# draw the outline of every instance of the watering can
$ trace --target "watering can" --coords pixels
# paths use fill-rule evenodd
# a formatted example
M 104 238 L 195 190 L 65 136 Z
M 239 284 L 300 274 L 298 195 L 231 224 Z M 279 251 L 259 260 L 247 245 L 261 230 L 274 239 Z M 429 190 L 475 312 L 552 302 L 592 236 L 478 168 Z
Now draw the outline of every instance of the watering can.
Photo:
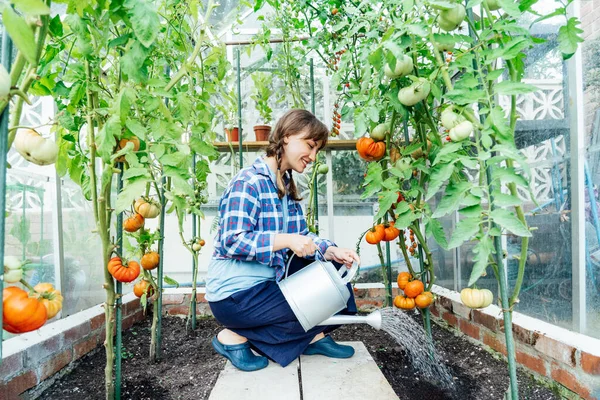
M 381 328 L 381 315 L 378 310 L 366 316 L 338 316 L 334 315 L 345 308 L 350 297 L 350 293 L 346 285 L 353 279 L 358 270 L 358 265 L 355 261 L 350 269 L 342 268 L 338 271 L 330 261 L 322 261 L 315 257 L 315 261 L 292 275 L 288 277 L 289 267 L 294 254 L 292 254 L 286 266 L 284 279 L 279 282 L 279 286 L 286 300 L 305 331 L 309 330 L 315 326 L 357 323 L 367 323 L 377 329 Z M 317 250 L 321 257 L 325 260 L 321 252 Z

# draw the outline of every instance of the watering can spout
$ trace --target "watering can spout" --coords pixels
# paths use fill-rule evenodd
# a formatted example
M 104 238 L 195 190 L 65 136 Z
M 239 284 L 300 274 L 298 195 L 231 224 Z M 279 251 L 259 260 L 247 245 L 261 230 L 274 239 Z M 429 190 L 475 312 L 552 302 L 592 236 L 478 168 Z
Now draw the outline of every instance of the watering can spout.
M 365 323 L 369 325 L 378 330 L 382 329 L 381 328 L 382 322 L 382 316 L 379 310 L 376 310 L 366 316 L 342 315 L 337 315 L 333 316 L 318 324 L 319 325 L 331 325 L 354 324 Z

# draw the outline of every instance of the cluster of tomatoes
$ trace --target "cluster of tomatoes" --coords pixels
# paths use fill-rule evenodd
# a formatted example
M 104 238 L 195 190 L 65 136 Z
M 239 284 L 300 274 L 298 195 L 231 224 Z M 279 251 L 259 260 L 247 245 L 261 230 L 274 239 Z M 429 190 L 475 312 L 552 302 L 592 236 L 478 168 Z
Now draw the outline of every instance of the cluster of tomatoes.
M 330 136 L 335 137 L 339 135 L 341 131 L 341 115 L 338 110 L 339 109 L 339 105 L 337 102 L 334 106 L 333 117 L 332 116 L 333 124 L 333 125 Z
M 417 279 L 414 279 L 412 275 L 408 272 L 400 272 L 397 278 L 398 287 L 404 292 L 404 295 L 400 295 L 396 296 L 393 303 L 398 308 L 408 310 L 414 309 L 416 307 L 423 309 L 429 307 L 432 303 L 434 298 L 432 293 L 425 290 L 423 282 Z
M 407 245 L 407 250 L 409 251 L 411 256 L 414 256 L 417 248 L 417 243 L 415 237 L 414 232 L 411 228 L 409 231 L 409 236 L 411 244 L 408 247 Z
M 145 220 L 155 218 L 160 214 L 161 209 L 160 204 L 149 198 L 142 197 L 136 200 L 134 204 L 134 214 L 123 222 L 123 229 L 129 233 L 135 232 L 144 226 Z
M 365 238 L 368 243 L 376 245 L 382 241 L 386 241 L 387 242 L 395 240 L 400 234 L 400 230 L 394 226 L 394 221 L 384 224 L 379 224 L 370 229 L 366 234 Z

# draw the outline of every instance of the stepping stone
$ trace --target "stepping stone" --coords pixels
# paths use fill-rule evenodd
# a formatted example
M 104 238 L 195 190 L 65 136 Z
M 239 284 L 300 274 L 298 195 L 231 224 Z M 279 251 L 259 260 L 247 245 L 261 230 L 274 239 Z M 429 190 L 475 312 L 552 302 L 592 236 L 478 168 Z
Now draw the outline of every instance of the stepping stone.
M 253 400 L 360 400 L 370 399 L 385 400 L 399 400 L 391 387 L 362 342 L 341 342 L 355 347 L 355 355 L 348 359 L 334 359 L 319 355 L 303 356 L 283 368 L 278 364 L 272 362 L 264 369 L 252 372 L 239 371 L 228 361 L 220 374 L 208 400 L 230 400 L 234 399 Z
M 366 399 L 389 400 L 395 400 L 399 399 L 362 342 L 340 342 L 340 343 L 353 346 L 355 350 L 355 355 L 347 359 L 335 359 L 317 355 L 306 356 L 302 355 L 300 359 L 303 400 L 362 400 Z
M 299 360 L 297 359 L 283 369 L 279 364 L 269 361 L 269 365 L 265 368 L 257 371 L 249 372 L 240 371 L 232 365 L 230 361 L 227 361 L 225 368 L 219 375 L 218 379 L 210 395 L 209 400 L 280 400 L 284 399 L 289 400 L 300 400 L 299 373 Z

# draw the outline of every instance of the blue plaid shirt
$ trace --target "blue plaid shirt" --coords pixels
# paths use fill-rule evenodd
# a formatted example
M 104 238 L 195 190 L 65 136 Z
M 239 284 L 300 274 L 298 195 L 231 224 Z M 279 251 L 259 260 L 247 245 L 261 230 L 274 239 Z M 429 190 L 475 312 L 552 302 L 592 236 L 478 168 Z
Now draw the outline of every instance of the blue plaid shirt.
M 269 168 L 262 157 L 258 157 L 252 165 L 240 171 L 233 179 L 221 198 L 219 206 L 219 213 L 220 217 L 219 226 L 214 242 L 215 249 L 213 259 L 235 259 L 245 261 L 255 261 L 275 268 L 277 282 L 283 277 L 285 266 L 287 249 L 273 251 L 274 237 L 279 233 L 301 234 L 312 238 L 323 254 L 329 246 L 336 245 L 328 240 L 322 239 L 309 232 L 300 203 L 286 196 L 283 200 L 288 202 L 288 209 L 287 228 L 284 229 L 282 201 L 278 198 L 275 175 Z

